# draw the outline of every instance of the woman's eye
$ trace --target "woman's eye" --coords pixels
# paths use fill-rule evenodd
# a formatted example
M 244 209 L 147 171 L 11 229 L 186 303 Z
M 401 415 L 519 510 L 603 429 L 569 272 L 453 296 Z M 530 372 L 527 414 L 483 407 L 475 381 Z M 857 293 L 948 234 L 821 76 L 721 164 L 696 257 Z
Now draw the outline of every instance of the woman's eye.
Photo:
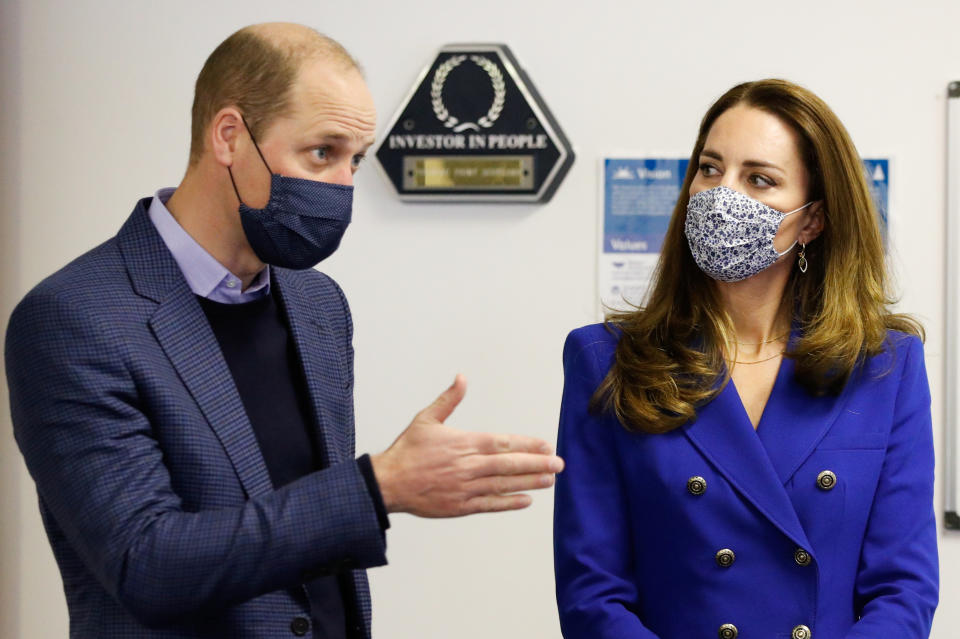
M 749 181 L 753 186 L 764 187 L 774 186 L 775 182 L 771 179 L 763 175 L 759 174 L 755 174 L 749 177 Z
M 318 160 L 326 160 L 328 153 L 328 147 L 320 147 L 313 150 L 313 152 Z
M 701 174 L 706 177 L 711 177 L 719 174 L 717 168 L 710 164 L 704 163 L 699 166 Z

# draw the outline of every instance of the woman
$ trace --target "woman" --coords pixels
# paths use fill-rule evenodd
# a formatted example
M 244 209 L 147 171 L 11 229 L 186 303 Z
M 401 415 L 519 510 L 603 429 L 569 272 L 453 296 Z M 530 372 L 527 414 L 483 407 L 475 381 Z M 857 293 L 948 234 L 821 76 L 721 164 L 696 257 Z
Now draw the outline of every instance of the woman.
M 555 490 L 555 551 L 558 605 L 565 638 L 668 639 L 722 638 L 863 639 L 928 637 L 938 589 L 930 402 L 919 326 L 912 318 L 891 313 L 881 235 L 857 153 L 840 121 L 819 98 L 801 87 L 777 79 L 734 86 L 711 107 L 704 117 L 646 306 L 571 332 L 564 349 L 565 384 L 557 449 L 568 465 Z

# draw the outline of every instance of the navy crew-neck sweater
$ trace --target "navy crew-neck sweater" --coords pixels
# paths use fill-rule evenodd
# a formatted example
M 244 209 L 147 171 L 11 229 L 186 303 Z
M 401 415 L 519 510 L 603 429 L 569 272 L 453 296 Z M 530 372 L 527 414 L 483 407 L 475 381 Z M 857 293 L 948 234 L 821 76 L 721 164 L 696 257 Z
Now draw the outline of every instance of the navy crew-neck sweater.
M 284 310 L 276 298 L 276 286 L 273 294 L 252 302 L 240 304 L 222 304 L 198 297 L 222 351 L 259 444 L 274 487 L 278 488 L 325 466 L 323 445 L 313 417 L 301 363 L 290 333 Z M 358 627 L 349 580 L 342 575 L 327 575 L 309 581 L 304 588 L 310 606 L 313 638 L 345 639 L 352 634 L 347 629 Z M 379 513 L 382 503 L 367 459 L 362 459 L 361 467 Z M 308 630 L 305 618 L 296 618 L 292 624 L 295 634 L 302 635 Z M 294 589 L 294 595 L 302 597 L 302 593 Z

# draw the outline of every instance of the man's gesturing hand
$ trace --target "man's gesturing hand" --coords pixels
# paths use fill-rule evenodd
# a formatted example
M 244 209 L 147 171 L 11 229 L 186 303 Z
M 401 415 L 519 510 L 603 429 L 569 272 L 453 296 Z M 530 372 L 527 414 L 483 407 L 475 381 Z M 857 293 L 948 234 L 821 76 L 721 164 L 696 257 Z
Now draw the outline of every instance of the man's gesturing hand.
M 520 491 L 550 487 L 553 483 L 555 474 L 563 469 L 563 461 L 553 454 L 553 448 L 544 441 L 533 437 L 466 432 L 454 429 L 443 424 L 461 401 L 466 391 L 466 380 L 459 374 L 451 386 L 430 405 L 419 413 L 407 428 L 386 451 L 370 458 L 388 512 L 407 512 L 424 517 L 452 517 L 476 513 L 520 509 L 531 504 L 531 498 Z

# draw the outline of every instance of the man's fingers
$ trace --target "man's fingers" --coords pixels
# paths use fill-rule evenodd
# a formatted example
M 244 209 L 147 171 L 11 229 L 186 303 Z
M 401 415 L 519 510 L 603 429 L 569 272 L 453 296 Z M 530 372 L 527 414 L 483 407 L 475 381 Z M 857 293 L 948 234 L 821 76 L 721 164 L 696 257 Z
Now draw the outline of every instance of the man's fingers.
M 516 494 L 512 495 L 474 497 L 464 504 L 463 515 L 487 512 L 496 512 L 522 509 L 527 507 L 532 503 L 532 499 L 529 495 L 523 494 Z
M 442 423 L 449 417 L 465 395 L 466 389 L 466 378 L 461 374 L 457 374 L 453 383 L 442 393 L 433 402 L 420 413 L 420 415 L 434 419 Z
M 504 453 L 506 454 L 475 456 L 474 461 L 473 473 L 475 477 L 539 474 L 552 474 L 562 471 L 565 463 L 559 456 L 527 453 Z
M 515 452 L 546 454 L 553 454 L 553 447 L 542 439 L 523 435 L 507 434 L 472 433 L 473 447 L 482 454 L 491 454 Z
M 469 493 L 475 497 L 504 495 L 532 490 L 548 488 L 554 484 L 555 478 L 552 473 L 541 473 L 537 474 L 509 475 L 501 475 L 479 478 L 470 482 L 468 486 Z

